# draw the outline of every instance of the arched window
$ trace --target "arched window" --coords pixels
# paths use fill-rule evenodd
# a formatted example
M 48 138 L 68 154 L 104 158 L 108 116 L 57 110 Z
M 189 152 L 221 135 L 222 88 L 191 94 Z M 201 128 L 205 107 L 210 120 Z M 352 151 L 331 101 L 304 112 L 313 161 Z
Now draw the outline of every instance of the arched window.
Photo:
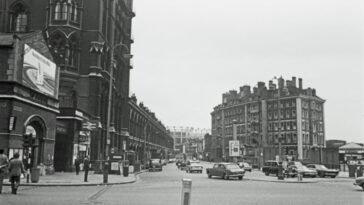
M 16 32 L 24 32 L 28 31 L 28 22 L 29 22 L 27 9 L 26 8 L 22 3 L 18 3 L 12 7 L 11 10 L 11 24 L 10 22 L 11 27 L 11 31 Z
M 68 5 L 65 1 L 62 6 L 62 20 L 67 20 L 68 18 Z
M 57 20 L 61 20 L 61 4 L 62 3 L 58 2 L 55 4 L 55 8 L 54 12 L 55 14 L 54 15 L 54 19 Z

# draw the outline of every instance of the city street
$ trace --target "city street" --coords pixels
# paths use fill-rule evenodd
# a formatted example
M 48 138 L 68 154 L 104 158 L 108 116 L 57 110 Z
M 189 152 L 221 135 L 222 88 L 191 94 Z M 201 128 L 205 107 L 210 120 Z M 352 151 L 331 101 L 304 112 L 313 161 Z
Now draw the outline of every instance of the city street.
M 249 175 L 253 175 L 256 171 L 246 173 L 246 177 L 243 181 L 235 180 L 224 180 L 216 178 L 211 179 L 207 178 L 206 174 L 193 173 L 191 174 L 178 170 L 175 164 L 169 164 L 163 168 L 163 172 L 148 172 L 138 175 L 137 182 L 130 184 L 107 186 L 97 186 L 85 187 L 81 186 L 69 187 L 21 187 L 17 196 L 9 194 L 9 187 L 5 187 L 5 193 L 0 196 L 0 204 L 7 204 L 11 205 L 24 204 L 34 205 L 43 204 L 126 204 L 130 205 L 149 204 L 167 204 L 165 205 L 181 204 L 181 178 L 187 178 L 192 179 L 192 193 L 191 204 L 199 205 L 226 204 L 255 204 L 259 205 L 268 204 L 275 204 L 284 205 L 293 204 L 298 205 L 303 204 L 358 205 L 364 204 L 364 193 L 360 187 L 356 187 L 352 184 L 353 180 L 349 179 L 329 179 L 319 180 L 315 183 L 281 183 L 262 181 L 249 180 Z M 204 167 L 208 167 L 212 164 L 203 163 Z

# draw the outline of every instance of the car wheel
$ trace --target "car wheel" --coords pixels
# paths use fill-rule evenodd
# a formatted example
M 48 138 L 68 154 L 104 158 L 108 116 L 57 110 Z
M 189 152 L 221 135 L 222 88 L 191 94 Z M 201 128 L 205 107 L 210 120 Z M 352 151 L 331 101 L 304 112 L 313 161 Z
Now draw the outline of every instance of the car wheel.
M 324 174 L 322 173 L 317 174 L 319 175 L 319 177 L 323 178 L 324 176 Z
M 238 177 L 240 181 L 241 180 L 243 179 L 243 176 L 240 176 Z
M 223 179 L 228 180 L 229 178 L 229 176 L 225 174 L 223 175 Z
M 212 178 L 212 175 L 210 174 L 208 174 L 208 178 Z
M 331 176 L 331 178 L 335 178 L 337 176 Z
M 264 173 L 266 174 L 264 175 L 269 176 L 269 173 L 267 172 Z
M 364 191 L 364 184 L 361 185 L 361 186 Z

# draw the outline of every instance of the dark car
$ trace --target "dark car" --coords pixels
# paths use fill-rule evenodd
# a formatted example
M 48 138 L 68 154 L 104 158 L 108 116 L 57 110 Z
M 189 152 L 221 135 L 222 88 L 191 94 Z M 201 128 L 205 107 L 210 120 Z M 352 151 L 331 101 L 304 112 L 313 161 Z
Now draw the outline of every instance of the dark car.
M 354 185 L 356 185 L 362 187 L 363 191 L 364 189 L 364 177 L 359 177 L 355 179 L 355 181 Z
M 273 160 L 270 160 L 265 162 L 263 168 L 262 167 L 262 172 L 265 173 L 266 176 L 269 176 L 271 174 L 278 175 L 278 168 L 279 164 L 278 162 Z
M 182 161 L 178 164 L 178 168 L 181 170 L 186 170 L 187 168 L 187 162 L 186 161 Z
M 232 163 L 218 163 L 214 164 L 213 168 L 207 168 L 206 171 L 209 178 L 211 178 L 214 176 L 222 177 L 223 179 L 227 180 L 231 177 L 238 177 L 239 180 L 242 180 L 245 173 L 246 172 L 237 165 L 238 164 Z
M 324 177 L 328 176 L 332 178 L 334 178 L 338 175 L 339 171 L 340 170 L 332 169 L 328 169 L 325 165 L 317 164 L 307 164 L 309 165 L 305 165 L 310 169 L 312 169 L 317 171 L 319 177 Z

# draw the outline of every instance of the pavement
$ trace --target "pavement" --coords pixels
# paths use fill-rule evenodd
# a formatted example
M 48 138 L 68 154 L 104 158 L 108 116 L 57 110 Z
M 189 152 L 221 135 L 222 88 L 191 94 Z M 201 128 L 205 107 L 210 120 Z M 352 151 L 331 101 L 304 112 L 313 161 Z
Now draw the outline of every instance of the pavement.
M 137 178 L 136 176 L 144 171 L 136 173 L 130 173 L 126 178 L 122 175 L 108 174 L 108 183 L 103 183 L 103 174 L 96 174 L 91 171 L 88 176 L 88 181 L 84 183 L 84 172 L 80 172 L 79 175 L 76 175 L 75 172 L 57 172 L 52 175 L 39 176 L 39 181 L 36 183 L 29 182 L 28 184 L 25 177 L 21 179 L 21 186 L 89 186 L 108 185 L 127 184 L 136 182 Z M 9 180 L 5 179 L 3 184 L 8 187 L 10 184 Z

